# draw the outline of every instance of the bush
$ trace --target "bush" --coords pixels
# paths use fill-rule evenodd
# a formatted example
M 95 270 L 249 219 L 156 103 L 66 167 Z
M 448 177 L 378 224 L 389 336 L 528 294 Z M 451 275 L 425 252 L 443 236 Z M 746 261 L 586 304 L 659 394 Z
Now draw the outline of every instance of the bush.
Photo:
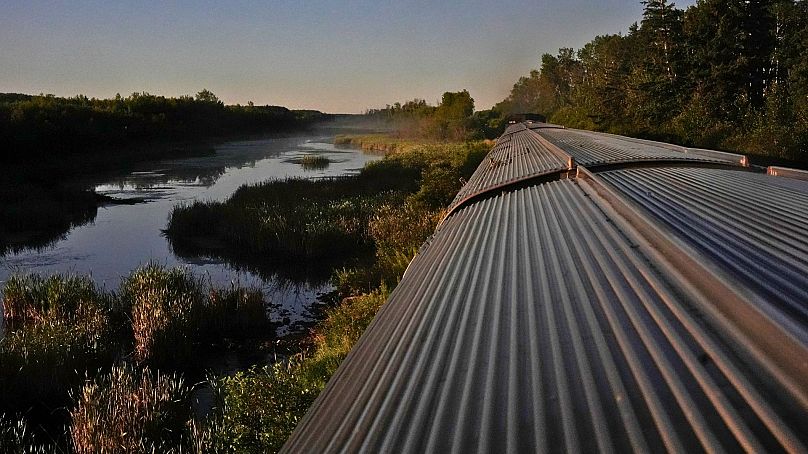
M 444 211 L 432 210 L 415 201 L 409 200 L 401 205 L 382 205 L 370 222 L 370 231 L 376 245 L 377 264 L 385 281 L 393 286 L 400 279 L 409 263 L 419 248 L 434 231 Z
M 212 450 L 216 452 L 239 453 L 260 453 L 277 451 L 283 444 L 338 366 L 359 338 L 387 297 L 387 290 L 383 288 L 367 295 L 346 299 L 338 306 L 329 310 L 326 317 L 313 334 L 314 350 L 312 356 L 297 355 L 285 362 L 257 369 L 239 372 L 232 376 L 211 381 L 217 403 L 207 430 Z
M 319 390 L 306 387 L 297 372 L 298 364 L 293 361 L 288 363 L 241 371 L 230 377 L 226 377 L 213 382 L 217 404 L 208 429 L 212 451 L 226 453 L 258 453 L 275 452 L 280 448 L 318 394 Z

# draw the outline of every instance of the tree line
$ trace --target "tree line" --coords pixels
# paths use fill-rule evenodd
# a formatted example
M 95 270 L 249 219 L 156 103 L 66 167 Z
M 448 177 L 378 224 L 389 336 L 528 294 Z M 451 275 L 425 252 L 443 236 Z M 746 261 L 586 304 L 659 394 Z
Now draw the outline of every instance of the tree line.
M 642 22 L 633 24 L 626 34 L 598 36 L 578 50 L 562 47 L 557 55 L 543 54 L 539 68 L 517 81 L 508 97 L 494 107 L 500 118 L 515 113 L 535 112 L 546 116 L 549 121 L 572 127 L 659 139 L 689 145 L 741 151 L 791 159 L 808 160 L 808 0 L 702 0 L 683 11 L 666 0 L 645 0 Z
M 446 141 L 458 141 L 479 139 L 484 137 L 493 138 L 499 135 L 504 128 L 500 126 L 503 121 L 498 112 L 487 110 L 474 112 L 474 99 L 466 89 L 455 92 L 445 92 L 436 106 L 430 105 L 425 100 L 417 98 L 403 103 L 397 102 L 380 109 L 368 109 L 365 115 L 392 125 L 400 136 L 409 138 L 430 139 Z
M 272 131 L 284 131 L 303 127 L 327 116 L 317 111 L 294 111 L 280 106 L 225 105 L 211 92 L 205 89 L 193 96 L 165 97 L 142 92 L 125 97 L 119 95 L 111 99 L 88 98 L 82 95 L 66 98 L 47 95 L 0 94 L 0 161 L 28 161 L 34 156 L 58 157 L 92 152 L 122 145 L 159 140 L 183 140 L 221 136 L 239 133 L 256 133 Z

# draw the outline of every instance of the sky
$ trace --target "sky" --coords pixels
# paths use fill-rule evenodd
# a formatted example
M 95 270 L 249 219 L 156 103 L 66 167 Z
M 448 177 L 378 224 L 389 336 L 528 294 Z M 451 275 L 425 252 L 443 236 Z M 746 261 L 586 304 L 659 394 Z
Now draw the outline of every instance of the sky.
M 599 34 L 624 32 L 643 16 L 640 0 L 581 0 L 445 1 L 387 0 L 360 1 L 296 0 L 235 1 L 145 0 L 66 1 L 0 0 L 0 92 L 51 93 L 60 96 L 114 97 L 143 91 L 166 96 L 193 94 L 206 87 L 228 104 L 267 104 L 351 114 L 418 97 L 437 104 L 443 91 L 469 90 L 478 109 L 485 109 L 505 98 L 516 80 L 538 66 L 542 53 L 557 53 L 558 47 L 580 47 Z M 683 0 L 675 3 L 684 9 L 696 0 Z

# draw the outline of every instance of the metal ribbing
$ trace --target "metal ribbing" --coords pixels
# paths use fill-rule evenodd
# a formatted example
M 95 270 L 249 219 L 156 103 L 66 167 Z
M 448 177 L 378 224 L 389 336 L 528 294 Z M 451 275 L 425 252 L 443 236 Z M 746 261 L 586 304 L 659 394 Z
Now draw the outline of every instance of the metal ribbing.
M 770 176 L 726 170 L 689 168 L 659 169 L 636 169 L 604 172 L 599 175 L 653 215 L 655 219 L 686 243 L 690 245 L 707 260 L 734 276 L 738 285 L 756 293 L 761 306 L 774 308 L 790 317 L 803 331 L 803 339 L 808 331 L 808 185 L 797 186 Z
M 463 201 L 475 195 L 483 193 L 492 188 L 496 187 L 525 178 L 549 173 L 562 171 L 567 168 L 567 163 L 549 150 L 531 133 L 524 128 L 520 131 L 506 136 L 508 140 L 499 141 L 468 181 L 459 192 L 450 206 L 450 210 Z
M 720 159 L 682 153 L 660 145 L 655 145 L 649 142 L 639 142 L 617 136 L 596 133 L 587 131 L 552 129 L 542 129 L 535 131 L 574 157 L 577 163 L 584 166 L 620 162 L 659 160 L 706 161 L 710 162 L 725 161 Z
M 367 451 L 371 452 L 598 451 L 673 451 L 802 450 L 808 416 L 792 408 L 774 391 L 757 383 L 753 366 L 740 364 L 674 283 L 668 281 L 662 265 L 651 263 L 626 232 L 619 231 L 574 181 L 564 180 L 502 194 L 461 209 L 445 222 L 412 263 L 407 274 L 283 449 L 302 452 Z M 779 416 L 787 408 L 790 419 Z

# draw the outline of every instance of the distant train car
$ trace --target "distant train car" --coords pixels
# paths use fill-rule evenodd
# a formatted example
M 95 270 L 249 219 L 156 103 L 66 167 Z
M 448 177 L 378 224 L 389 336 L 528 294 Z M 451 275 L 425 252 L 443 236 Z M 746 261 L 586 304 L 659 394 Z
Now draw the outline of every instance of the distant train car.
M 543 115 L 535 113 L 520 113 L 516 114 L 510 114 L 507 118 L 509 124 L 513 124 L 519 122 L 546 122 L 546 117 Z

